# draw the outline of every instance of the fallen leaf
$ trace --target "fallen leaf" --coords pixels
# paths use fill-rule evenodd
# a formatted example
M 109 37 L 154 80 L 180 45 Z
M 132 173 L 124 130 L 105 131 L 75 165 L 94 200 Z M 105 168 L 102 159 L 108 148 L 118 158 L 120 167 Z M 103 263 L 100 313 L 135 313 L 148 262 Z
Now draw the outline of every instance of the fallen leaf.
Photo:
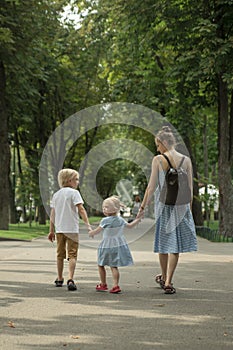
M 80 337 L 81 336 L 71 335 L 71 338 L 74 339 L 79 339 Z
M 156 304 L 153 306 L 158 307 L 164 307 L 166 305 L 164 304 Z
M 8 321 L 8 327 L 15 328 L 14 323 L 12 321 Z
M 225 336 L 228 336 L 228 333 L 226 332 L 225 331 L 223 335 Z

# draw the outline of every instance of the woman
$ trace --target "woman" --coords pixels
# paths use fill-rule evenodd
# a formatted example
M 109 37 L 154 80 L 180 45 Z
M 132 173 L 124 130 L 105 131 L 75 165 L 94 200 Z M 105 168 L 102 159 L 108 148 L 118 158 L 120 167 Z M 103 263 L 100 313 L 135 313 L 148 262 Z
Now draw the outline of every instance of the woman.
M 171 129 L 165 125 L 158 133 L 155 138 L 155 142 L 157 150 L 160 154 L 153 158 L 150 179 L 137 217 L 142 216 L 145 208 L 149 203 L 153 195 L 155 195 L 155 235 L 154 252 L 159 254 L 159 259 L 161 270 L 161 274 L 157 275 L 155 279 L 163 289 L 165 294 L 174 294 L 176 290 L 173 285 L 172 280 L 179 258 L 179 253 L 197 251 L 197 242 L 194 222 L 191 210 L 191 203 L 181 204 L 164 204 L 160 195 L 165 179 L 165 175 L 169 167 L 168 161 L 163 155 L 167 156 L 173 168 L 177 168 L 182 163 L 182 167 L 186 171 L 188 178 L 188 183 L 192 197 L 192 167 L 190 159 L 182 154 L 176 151 L 175 147 L 176 141 Z

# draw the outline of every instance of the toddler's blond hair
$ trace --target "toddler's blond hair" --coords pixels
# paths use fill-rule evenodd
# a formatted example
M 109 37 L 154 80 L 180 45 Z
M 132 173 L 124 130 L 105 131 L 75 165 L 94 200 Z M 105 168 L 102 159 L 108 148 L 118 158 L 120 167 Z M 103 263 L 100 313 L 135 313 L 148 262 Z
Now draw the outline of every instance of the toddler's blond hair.
M 59 171 L 58 176 L 58 183 L 60 188 L 64 187 L 68 185 L 70 180 L 71 180 L 75 177 L 79 177 L 79 172 L 73 169 L 67 168 Z
M 119 212 L 121 207 L 125 207 L 124 206 L 120 201 L 120 199 L 116 196 L 112 196 L 107 198 L 103 201 L 103 206 L 106 205 L 110 206 L 109 207 L 109 209 L 108 213 L 110 214 L 114 214 Z

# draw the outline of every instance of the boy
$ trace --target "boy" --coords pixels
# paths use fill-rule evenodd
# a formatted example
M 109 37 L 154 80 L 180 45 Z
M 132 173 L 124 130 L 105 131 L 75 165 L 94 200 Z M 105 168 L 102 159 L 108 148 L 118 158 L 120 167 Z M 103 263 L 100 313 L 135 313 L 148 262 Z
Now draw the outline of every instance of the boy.
M 63 276 L 64 260 L 66 257 L 69 262 L 69 276 L 67 282 L 67 289 L 71 291 L 78 289 L 73 280 L 76 265 L 79 243 L 78 239 L 79 229 L 79 214 L 90 231 L 91 229 L 85 208 L 83 206 L 83 200 L 77 188 L 79 183 L 79 174 L 76 170 L 70 169 L 61 169 L 58 174 L 58 181 L 60 189 L 53 195 L 51 207 L 50 222 L 50 230 L 48 238 L 52 243 L 55 239 L 55 233 L 56 231 L 57 247 L 57 271 L 58 275 L 55 281 L 56 287 L 62 287 L 64 280 Z

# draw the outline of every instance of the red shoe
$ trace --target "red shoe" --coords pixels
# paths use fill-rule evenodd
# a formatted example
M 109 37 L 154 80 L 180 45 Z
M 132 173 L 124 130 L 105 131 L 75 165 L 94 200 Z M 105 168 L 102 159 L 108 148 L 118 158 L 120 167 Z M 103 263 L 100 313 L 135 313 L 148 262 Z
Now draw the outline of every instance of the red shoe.
M 96 286 L 96 291 L 104 291 L 108 290 L 107 284 L 101 284 L 101 283 Z
M 109 292 L 112 293 L 120 293 L 121 291 L 120 287 L 118 286 L 113 287 Z

